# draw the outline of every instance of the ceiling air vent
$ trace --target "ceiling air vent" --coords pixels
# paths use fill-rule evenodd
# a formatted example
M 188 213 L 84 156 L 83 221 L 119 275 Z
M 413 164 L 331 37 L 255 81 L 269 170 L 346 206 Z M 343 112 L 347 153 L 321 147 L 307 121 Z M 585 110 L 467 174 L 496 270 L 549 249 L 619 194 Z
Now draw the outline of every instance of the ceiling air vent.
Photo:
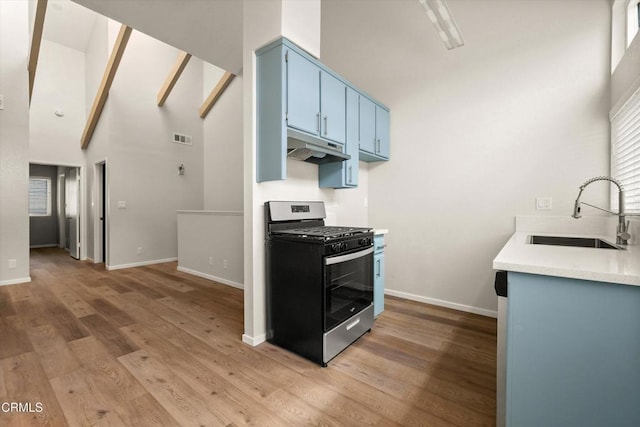
M 189 135 L 182 134 L 180 133 L 174 132 L 172 142 L 184 145 L 192 145 L 192 137 Z

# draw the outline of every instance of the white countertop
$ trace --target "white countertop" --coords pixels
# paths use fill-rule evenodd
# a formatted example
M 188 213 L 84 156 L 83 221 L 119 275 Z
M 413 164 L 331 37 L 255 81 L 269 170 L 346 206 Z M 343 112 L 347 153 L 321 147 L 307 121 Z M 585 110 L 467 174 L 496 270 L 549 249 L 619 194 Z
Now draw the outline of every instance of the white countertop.
M 607 235 L 560 233 L 556 232 L 550 233 L 526 231 L 516 231 L 502 249 L 493 261 L 493 269 L 596 281 L 615 283 L 640 286 L 640 246 L 636 244 L 631 244 L 624 250 L 603 249 L 529 244 L 529 236 L 533 234 L 538 235 L 551 235 L 571 237 L 596 237 L 611 243 L 616 243 Z
M 383 235 L 388 233 L 388 229 L 373 229 L 373 234 L 376 235 Z

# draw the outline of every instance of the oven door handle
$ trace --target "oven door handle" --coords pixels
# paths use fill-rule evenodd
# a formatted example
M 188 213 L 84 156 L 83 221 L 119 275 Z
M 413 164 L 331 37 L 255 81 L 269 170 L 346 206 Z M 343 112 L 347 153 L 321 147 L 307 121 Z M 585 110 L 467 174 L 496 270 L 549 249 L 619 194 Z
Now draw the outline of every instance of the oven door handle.
M 357 252 L 339 256 L 329 257 L 325 258 L 325 265 L 331 265 L 349 261 L 357 259 L 365 256 L 369 254 L 373 253 L 374 249 L 375 248 L 371 247 L 370 248 Z

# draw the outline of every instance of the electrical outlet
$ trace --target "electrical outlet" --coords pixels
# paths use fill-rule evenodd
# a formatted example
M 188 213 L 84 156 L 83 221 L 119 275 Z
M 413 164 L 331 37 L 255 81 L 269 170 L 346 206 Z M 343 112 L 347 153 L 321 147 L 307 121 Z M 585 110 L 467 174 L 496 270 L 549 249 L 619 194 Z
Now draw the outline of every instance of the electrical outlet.
M 142 247 L 138 247 L 137 250 L 137 254 L 140 255 L 142 254 L 143 250 L 143 248 Z
M 8 268 L 11 269 L 15 269 L 17 266 L 17 260 L 15 259 L 9 259 L 8 262 Z
M 226 269 L 228 268 L 228 261 L 225 259 L 223 262 L 223 268 Z
M 209 265 L 213 265 L 213 257 L 210 256 L 208 261 Z
M 118 201 L 117 204 L 118 209 L 126 209 L 126 201 Z
M 552 208 L 552 197 L 536 197 L 536 210 L 551 210 Z

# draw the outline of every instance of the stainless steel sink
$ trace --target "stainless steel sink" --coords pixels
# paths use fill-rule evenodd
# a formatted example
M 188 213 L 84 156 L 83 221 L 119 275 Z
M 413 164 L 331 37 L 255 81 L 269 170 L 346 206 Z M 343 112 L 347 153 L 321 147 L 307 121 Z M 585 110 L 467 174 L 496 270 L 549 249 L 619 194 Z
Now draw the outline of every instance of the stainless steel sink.
M 531 235 L 529 238 L 529 244 L 550 245 L 563 246 L 584 247 L 606 249 L 623 250 L 624 248 L 614 245 L 600 239 L 596 238 L 573 237 L 551 236 L 545 236 Z

